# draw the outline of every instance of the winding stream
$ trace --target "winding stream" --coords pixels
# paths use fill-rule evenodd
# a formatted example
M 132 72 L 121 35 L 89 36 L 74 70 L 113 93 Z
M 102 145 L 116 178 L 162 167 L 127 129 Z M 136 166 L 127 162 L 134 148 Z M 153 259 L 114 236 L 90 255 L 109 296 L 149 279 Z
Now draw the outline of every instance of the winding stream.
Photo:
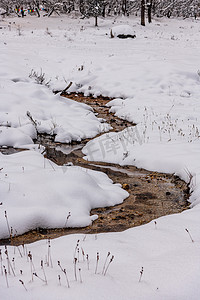
M 162 216 L 181 212 L 189 207 L 188 199 L 189 195 L 189 190 L 187 184 L 176 176 L 168 174 L 147 171 L 143 169 L 139 169 L 133 166 L 122 166 L 107 163 L 95 162 L 90 162 L 83 159 L 83 154 L 81 150 L 85 144 L 90 140 L 88 139 L 74 145 L 70 145 L 55 143 L 52 137 L 42 135 L 38 137 L 37 142 L 46 147 L 46 157 L 59 165 L 71 164 L 103 172 L 107 174 L 115 183 L 120 183 L 129 193 L 129 197 L 121 204 L 111 207 L 93 209 L 90 214 L 98 214 L 98 219 L 94 221 L 92 225 L 84 228 L 50 229 L 39 228 L 35 230 L 9 240 L 0 240 L 0 245 L 5 244 L 10 244 L 17 245 L 25 243 L 29 243 L 46 238 L 55 238 L 64 235 L 74 233 L 93 233 L 122 231 L 129 228 L 147 223 L 156 218 Z M 90 105 L 98 115 L 99 118 L 102 118 L 113 127 L 112 131 L 118 132 L 134 124 L 120 119 L 109 113 L 109 108 L 105 106 L 110 99 L 102 97 L 94 98 L 90 97 L 86 97 L 81 94 L 72 93 L 62 96 Z M 1 149 L 1 153 L 8 154 L 18 150 Z

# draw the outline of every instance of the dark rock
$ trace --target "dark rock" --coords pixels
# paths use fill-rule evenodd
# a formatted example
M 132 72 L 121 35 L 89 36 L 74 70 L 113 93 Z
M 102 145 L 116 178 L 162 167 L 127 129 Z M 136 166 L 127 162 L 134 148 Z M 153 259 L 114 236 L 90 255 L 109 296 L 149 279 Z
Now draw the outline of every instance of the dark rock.
M 119 34 L 118 36 L 117 34 L 117 37 L 122 39 L 131 38 L 136 38 L 136 35 L 126 34 L 128 35 L 123 34 Z

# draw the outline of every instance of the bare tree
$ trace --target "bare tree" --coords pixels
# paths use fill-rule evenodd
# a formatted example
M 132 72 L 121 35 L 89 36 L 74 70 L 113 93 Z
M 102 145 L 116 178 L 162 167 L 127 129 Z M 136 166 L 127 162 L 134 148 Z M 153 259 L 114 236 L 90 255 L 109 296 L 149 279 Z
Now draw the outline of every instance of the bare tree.
M 147 9 L 148 22 L 151 23 L 153 14 L 159 17 L 165 16 L 170 17 L 181 17 L 185 18 L 192 17 L 196 18 L 200 17 L 200 0 L 0 0 L 0 7 L 4 10 L 4 15 L 13 14 L 17 14 L 20 18 L 22 15 L 20 11 L 22 7 L 27 10 L 31 15 L 35 14 L 39 17 L 41 14 L 40 10 L 41 6 L 46 12 L 46 16 L 50 16 L 54 13 L 59 14 L 65 13 L 70 13 L 74 11 L 78 11 L 85 17 L 93 16 L 95 19 L 95 24 L 98 25 L 98 17 L 101 16 L 105 17 L 107 16 L 127 15 L 125 16 L 141 14 L 141 25 L 145 26 L 145 13 Z
M 105 10 L 107 3 L 107 1 L 103 0 L 87 0 L 85 1 L 81 1 L 81 5 L 80 10 L 83 15 L 83 17 L 87 18 L 92 17 L 96 18 L 95 19 L 95 26 L 98 26 L 98 17 L 101 16 L 105 17 Z

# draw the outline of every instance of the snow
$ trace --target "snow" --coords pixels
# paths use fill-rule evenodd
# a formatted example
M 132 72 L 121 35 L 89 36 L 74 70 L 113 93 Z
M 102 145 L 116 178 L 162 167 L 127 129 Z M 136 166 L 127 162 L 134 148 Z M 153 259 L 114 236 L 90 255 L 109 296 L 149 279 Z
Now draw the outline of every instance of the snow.
M 5 12 L 6 14 L 6 10 L 0 7 L 0 15 L 4 14 Z
M 1 133 L 0 145 L 7 145 L 15 147 L 33 143 L 33 139 L 37 139 L 37 133 L 44 133 L 54 135 L 57 142 L 69 143 L 73 141 L 81 141 L 81 139 L 93 137 L 102 131 L 106 131 L 111 127 L 107 124 L 101 123 L 101 121 L 95 116 L 90 107 L 84 104 L 78 104 L 69 99 L 65 99 L 59 95 L 55 95 L 44 86 L 39 85 L 30 81 L 32 80 L 23 81 L 10 78 L 5 79 L 4 73 L 2 73 L 2 85 L 0 88 L 0 95 L 3 100 L 0 104 Z
M 74 299 L 130 299 L 153 300 L 157 299 L 174 300 L 198 300 L 200 293 L 199 283 L 200 259 L 199 252 L 200 216 L 199 111 L 199 34 L 199 20 L 154 19 L 152 24 L 142 27 L 138 18 L 108 18 L 100 20 L 98 29 L 93 27 L 93 20 L 82 20 L 62 17 L 42 18 L 4 18 L 0 23 L 4 28 L 0 33 L 0 100 L 0 119 L 3 125 L 0 140 L 2 145 L 22 146 L 26 144 L 30 147 L 35 135 L 35 127 L 27 116 L 27 110 L 37 122 L 37 129 L 41 132 L 55 132 L 59 141 L 79 140 L 109 129 L 108 125 L 100 123 L 89 107 L 74 102 L 53 94 L 51 90 L 63 90 L 69 82 L 73 82 L 70 91 L 79 91 L 85 94 L 103 95 L 115 98 L 108 104 L 111 112 L 124 119 L 137 123 L 137 127 L 131 127 L 120 133 L 107 133 L 89 142 L 83 150 L 88 159 L 134 165 L 154 171 L 175 173 L 190 184 L 191 195 L 189 200 L 192 204 L 190 209 L 180 214 L 163 217 L 142 226 L 119 233 L 100 234 L 92 236 L 73 235 L 64 237 L 51 241 L 53 268 L 48 266 L 48 242 L 42 241 L 25 246 L 33 255 L 33 260 L 38 276 L 44 278 L 39 261 L 44 259 L 48 285 L 36 278 L 31 282 L 30 264 L 25 256 L 21 257 L 18 250 L 8 246 L 9 258 L 14 257 L 16 276 L 8 275 L 9 288 L 6 287 L 5 276 L 1 275 L 0 290 L 2 299 L 64 299 L 68 296 Z M 70 217 L 69 222 L 91 223 L 89 212 L 92 207 L 111 200 L 122 201 L 126 196 L 119 186 L 113 183 L 103 174 L 74 167 L 67 167 L 67 171 L 46 160 L 38 152 L 28 151 L 7 157 L 0 155 L 1 163 L 5 169 L 1 170 L 1 195 L 9 202 L 0 206 L 1 214 L 1 232 L 7 233 L 3 206 L 8 205 L 6 209 L 9 219 L 19 231 L 32 226 L 23 211 L 29 212 L 34 203 L 36 204 L 35 225 L 40 226 L 44 220 L 48 226 L 55 224 L 61 227 L 71 209 L 78 215 L 76 220 Z M 78 268 L 81 268 L 83 282 L 75 281 L 73 260 L 76 244 L 80 238 L 80 246 L 89 256 L 91 269 L 87 271 L 87 262 L 79 258 Z M 137 33 L 137 38 L 133 40 L 110 39 L 110 28 L 119 25 L 130 25 Z M 40 74 L 41 68 L 50 87 L 38 85 L 29 76 L 32 69 Z M 105 277 L 101 274 L 108 250 L 114 258 Z M 68 289 L 64 275 L 57 264 L 58 259 L 67 271 L 71 287 Z M 19 202 L 22 210 L 19 214 L 14 212 L 13 199 Z M 48 217 L 56 208 L 55 195 L 59 200 L 60 207 L 54 217 Z M 96 253 L 100 253 L 99 269 L 95 275 Z M 1 246 L 3 259 L 2 265 L 7 266 L 5 248 Z M 74 200 L 78 195 L 79 205 L 67 200 L 68 193 Z M 24 202 L 22 196 L 24 189 L 26 197 L 33 203 Z M 24 288 L 18 279 L 23 280 L 28 292 Z M 61 275 L 61 287 L 58 281 L 58 275 Z M 33 182 L 37 182 L 38 190 L 34 187 Z M 47 201 L 51 201 L 52 207 L 48 207 Z M 139 282 L 142 266 L 144 271 Z M 193 242 L 185 228 L 192 235 Z M 24 270 L 21 276 L 19 269 Z
M 99 207 L 112 206 L 121 203 L 129 194 L 118 185 L 113 183 L 104 173 L 73 166 L 64 166 L 60 167 L 46 159 L 39 153 L 32 151 L 27 151 L 7 156 L 0 154 L 0 164 L 2 169 L 0 172 L 0 191 L 2 203 L 0 207 L 0 238 L 9 238 L 10 230 L 7 225 L 6 219 L 4 215 L 6 210 L 9 223 L 9 227 L 12 227 L 14 233 L 18 235 L 33 229 L 42 228 L 84 227 L 89 225 L 98 217 L 95 215 L 90 215 L 90 210 Z M 69 213 L 71 215 L 66 224 L 66 220 Z
M 30 245 L 26 245 L 24 249 L 25 253 L 31 251 L 36 274 L 44 280 L 44 276 L 40 264 L 43 259 L 45 272 L 47 280 L 47 285 L 35 276 L 32 283 L 30 264 L 23 252 L 23 247 L 16 248 L 8 246 L 9 258 L 15 257 L 15 267 L 16 277 L 12 275 L 8 276 L 9 284 L 9 288 L 6 288 L 6 280 L 1 275 L 1 296 L 5 299 L 40 299 L 48 297 L 50 299 L 65 299 L 66 296 L 75 299 L 91 299 L 95 296 L 96 299 L 132 299 L 133 295 L 137 299 L 182 299 L 180 300 L 192 299 L 197 300 L 199 297 L 199 290 L 198 279 L 200 258 L 199 257 L 199 228 L 194 220 L 200 213 L 192 209 L 191 214 L 187 213 L 162 218 L 157 221 L 157 230 L 153 222 L 121 233 L 115 233 L 92 235 L 72 235 L 60 238 L 55 240 L 51 240 L 51 248 L 50 257 L 48 261 L 48 242 L 44 240 Z M 77 281 L 75 280 L 73 259 L 74 253 L 78 254 L 75 250 L 78 240 L 80 240 L 79 247 L 79 261 L 77 264 Z M 110 265 L 105 277 L 102 272 L 108 251 L 111 253 L 108 263 L 112 255 L 114 255 L 114 260 Z M 195 241 L 193 244 L 183 227 L 189 224 Z M 58 261 L 60 261 L 61 267 L 66 269 L 70 287 L 68 288 L 65 276 L 58 266 Z M 97 251 L 100 257 L 96 275 L 95 273 Z M 143 267 L 143 272 L 141 282 L 139 282 L 141 268 Z M 80 281 L 78 269 L 81 269 L 82 284 Z M 86 257 L 87 253 L 89 257 L 89 271 L 88 269 Z M 27 293 L 19 281 L 22 280 L 27 290 Z M 6 266 L 6 258 L 3 252 L 3 262 Z M 58 275 L 61 275 L 61 287 L 59 284 Z M 83 261 L 82 248 L 85 254 L 85 261 Z M 23 274 L 20 275 L 19 269 L 23 270 Z M 20 258 L 19 249 L 23 256 Z

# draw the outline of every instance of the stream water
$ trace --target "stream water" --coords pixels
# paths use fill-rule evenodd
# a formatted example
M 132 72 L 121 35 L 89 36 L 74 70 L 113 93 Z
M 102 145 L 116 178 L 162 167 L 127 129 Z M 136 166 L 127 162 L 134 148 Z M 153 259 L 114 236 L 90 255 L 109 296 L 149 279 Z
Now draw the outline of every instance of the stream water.
M 143 169 L 139 169 L 133 166 L 122 166 L 107 163 L 95 162 L 90 162 L 83 159 L 83 154 L 81 150 L 88 140 L 86 140 L 78 144 L 70 145 L 55 143 L 50 136 L 39 135 L 36 142 L 46 147 L 46 157 L 59 165 L 71 164 L 103 172 L 107 174 L 112 179 L 114 183 L 119 183 L 129 192 L 129 196 L 122 204 L 111 207 L 93 209 L 90 214 L 97 214 L 98 218 L 90 226 L 83 228 L 52 229 L 38 228 L 21 236 L 15 237 L 14 239 L 0 240 L 0 245 L 13 243 L 12 244 L 17 245 L 25 243 L 29 243 L 40 239 L 49 238 L 54 238 L 63 235 L 74 233 L 93 233 L 122 231 L 129 228 L 147 223 L 161 216 L 177 213 L 189 208 L 189 204 L 187 200 L 189 196 L 189 190 L 187 184 L 176 176 L 170 174 L 166 174 L 148 171 Z M 95 98 L 89 97 L 85 97 L 81 94 L 72 93 L 68 95 L 62 95 L 75 100 L 92 106 L 95 112 L 98 113 L 98 117 L 102 118 L 112 125 L 113 131 L 117 132 L 134 125 L 126 121 L 122 120 L 109 113 L 109 108 L 105 106 L 110 99 L 101 97 Z M 18 149 L 6 148 L 8 149 L 0 149 L 3 154 L 10 154 Z

